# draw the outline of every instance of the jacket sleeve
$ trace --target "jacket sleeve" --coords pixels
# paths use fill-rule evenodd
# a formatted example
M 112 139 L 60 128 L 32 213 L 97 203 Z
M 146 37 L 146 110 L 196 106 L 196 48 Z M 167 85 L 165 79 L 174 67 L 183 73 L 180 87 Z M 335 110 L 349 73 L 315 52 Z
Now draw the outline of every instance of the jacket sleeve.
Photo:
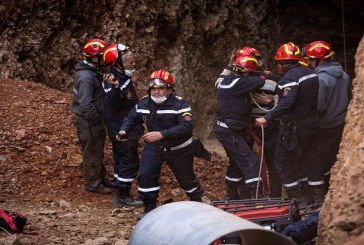
M 79 106 L 81 114 L 92 124 L 94 125 L 101 124 L 103 120 L 101 115 L 97 110 L 94 104 L 93 103 L 93 98 L 94 92 L 96 88 L 95 87 L 94 82 L 92 77 L 85 77 L 79 83 L 80 85 L 78 90 Z
M 140 108 L 139 102 L 129 113 L 127 117 L 125 117 L 122 124 L 120 128 L 120 130 L 124 130 L 127 133 L 135 127 L 135 125 L 140 124 L 142 124 L 143 120 L 142 118 L 142 114 L 138 112 L 138 108 Z
M 129 86 L 131 86 L 131 80 L 129 79 L 125 80 L 119 80 L 120 85 L 119 88 L 112 87 L 111 85 L 106 82 L 104 82 L 105 99 L 105 103 L 109 106 L 112 107 L 116 107 L 120 106 L 120 102 L 125 98 L 127 97 L 126 91 Z
M 220 84 L 218 85 L 218 89 L 223 89 L 228 92 L 232 96 L 241 96 L 247 93 L 252 92 L 253 92 L 264 86 L 265 82 L 265 80 L 257 76 L 249 76 L 247 77 L 238 77 L 232 81 L 231 82 L 230 84 Z
M 298 89 L 298 83 L 294 81 L 290 81 L 282 85 L 278 85 L 278 89 L 282 90 L 282 95 L 279 99 L 277 106 L 271 111 L 264 116 L 265 120 L 271 121 L 277 118 L 283 114 L 289 112 L 291 108 L 294 104 L 296 100 Z
M 218 86 L 223 80 L 227 75 L 231 74 L 232 70 L 231 71 L 231 67 L 227 66 L 228 67 L 225 67 L 221 74 L 219 76 L 215 83 L 215 88 L 219 87 Z
M 167 139 L 177 137 L 181 135 L 192 134 L 193 128 L 193 114 L 191 108 L 186 100 L 183 100 L 183 104 L 182 102 L 181 105 L 178 110 L 178 124 L 175 126 L 165 130 L 162 130 L 161 133 L 164 139 Z

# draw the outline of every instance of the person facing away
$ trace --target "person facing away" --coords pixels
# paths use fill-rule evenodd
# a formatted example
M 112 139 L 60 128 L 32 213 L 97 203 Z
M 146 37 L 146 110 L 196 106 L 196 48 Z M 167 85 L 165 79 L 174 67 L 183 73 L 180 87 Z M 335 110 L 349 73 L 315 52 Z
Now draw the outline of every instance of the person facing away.
M 260 168 L 259 161 L 246 142 L 246 129 L 250 122 L 252 106 L 249 93 L 256 91 L 263 88 L 272 86 L 273 81 L 265 80 L 254 74 L 259 72 L 259 61 L 253 56 L 237 57 L 233 64 L 232 72 L 225 71 L 219 76 L 225 75 L 222 79 L 218 79 L 215 84 L 217 91 L 217 122 L 213 129 L 217 138 L 222 145 L 227 154 L 229 161 L 225 177 L 226 189 L 225 199 L 236 199 L 239 195 L 238 190 L 239 184 L 244 177 L 246 188 L 247 188 L 251 198 L 259 198 L 263 196 L 262 189 L 262 185 L 259 170 Z
M 204 191 L 197 178 L 193 170 L 194 150 L 192 133 L 193 129 L 193 113 L 188 101 L 176 95 L 172 91 L 174 84 L 172 75 L 166 71 L 161 69 L 152 73 L 146 83 L 148 91 L 148 96 L 145 96 L 128 115 L 124 120 L 117 138 L 121 139 L 128 135 L 132 128 L 143 119 L 146 125 L 148 132 L 142 136 L 145 143 L 142 152 L 140 168 L 140 183 L 138 189 L 139 193 L 144 205 L 144 212 L 137 218 L 139 219 L 152 210 L 156 208 L 158 195 L 160 190 L 159 181 L 162 163 L 166 162 L 173 173 L 182 189 L 184 189 L 191 201 L 202 201 L 202 195 Z
M 76 72 L 73 83 L 73 89 L 72 112 L 75 113 L 75 124 L 79 138 L 82 147 L 84 188 L 87 191 L 94 192 L 100 194 L 111 194 L 110 183 L 107 178 L 106 169 L 103 163 L 104 151 L 104 147 L 106 135 L 103 119 L 103 114 L 104 92 L 102 86 L 103 75 L 97 70 L 101 67 L 103 49 L 107 46 L 107 42 L 100 39 L 90 39 L 83 47 L 83 52 L 85 59 L 79 62 L 76 66 Z
M 348 74 L 343 69 L 340 63 L 336 62 L 333 58 L 335 53 L 331 45 L 324 41 L 314 41 L 306 46 L 305 51 L 308 58 L 308 66 L 313 69 L 317 73 L 319 81 L 318 103 L 317 106 L 320 118 L 319 149 L 318 148 L 320 161 L 324 162 L 325 190 L 325 194 L 328 189 L 331 172 L 331 168 L 336 161 L 336 156 L 338 152 L 344 127 L 347 110 L 350 101 L 352 97 L 352 90 L 351 81 Z
M 287 192 L 288 198 L 296 200 L 301 208 L 311 203 L 322 199 L 323 179 L 323 175 L 320 170 L 322 166 L 318 160 L 317 149 L 317 140 L 319 128 L 319 119 L 317 109 L 317 99 L 319 83 L 317 75 L 310 69 L 299 64 L 300 57 L 300 49 L 293 42 L 289 42 L 280 46 L 275 56 L 278 71 L 281 76 L 278 83 L 278 93 L 279 97 L 277 106 L 263 117 L 255 119 L 257 124 L 265 124 L 279 118 L 281 125 L 277 141 L 275 163 L 279 174 L 281 175 L 283 185 Z M 307 176 L 306 182 L 301 179 L 302 173 L 298 170 L 297 166 L 305 172 L 303 176 Z
M 105 92 L 104 109 L 105 119 L 108 136 L 112 143 L 112 149 L 114 161 L 115 194 L 113 200 L 114 206 L 119 207 L 124 206 L 138 207 L 144 205 L 141 201 L 135 199 L 130 195 L 132 184 L 138 174 L 139 168 L 138 142 L 144 131 L 142 124 L 137 124 L 129 133 L 128 142 L 121 142 L 115 138 L 124 119 L 132 108 L 134 108 L 138 101 L 138 97 L 134 87 L 132 78 L 135 67 L 135 59 L 134 55 L 126 45 L 120 43 L 118 44 L 111 44 L 104 49 L 103 56 L 104 63 L 110 67 L 110 74 L 106 75 L 114 82 L 110 83 L 106 82 L 103 83 Z

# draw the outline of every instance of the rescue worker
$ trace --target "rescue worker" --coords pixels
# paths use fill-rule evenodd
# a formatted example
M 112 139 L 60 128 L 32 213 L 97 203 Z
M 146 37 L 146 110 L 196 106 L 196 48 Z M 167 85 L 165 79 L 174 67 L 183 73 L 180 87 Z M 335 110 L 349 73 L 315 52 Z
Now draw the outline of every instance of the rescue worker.
M 121 127 L 118 138 L 122 140 L 141 119 L 144 119 L 148 132 L 142 136 L 145 143 L 141 156 L 139 193 L 144 204 L 144 212 L 137 218 L 139 219 L 152 210 L 156 208 L 158 195 L 160 187 L 158 181 L 160 177 L 161 166 L 165 161 L 172 171 L 181 187 L 192 201 L 202 201 L 201 197 L 204 191 L 199 182 L 193 170 L 194 151 L 192 134 L 193 128 L 193 114 L 188 102 L 184 99 L 171 92 L 174 85 L 173 76 L 163 69 L 161 69 L 152 73 L 146 83 L 148 91 L 148 95 L 143 98 L 129 114 L 125 119 Z
M 101 194 L 111 194 L 110 183 L 107 178 L 106 169 L 103 163 L 104 150 L 104 146 L 106 135 L 103 119 L 103 108 L 104 92 L 102 86 L 103 75 L 97 70 L 101 67 L 103 49 L 107 46 L 107 42 L 100 39 L 91 39 L 83 47 L 83 52 L 85 59 L 76 65 L 76 72 L 73 83 L 73 91 L 72 112 L 75 113 L 75 123 L 80 142 L 82 147 L 84 188 L 86 191 L 95 192 Z
M 328 189 L 331 171 L 331 168 L 336 161 L 336 156 L 338 152 L 344 127 L 347 110 L 350 101 L 352 97 L 352 92 L 351 81 L 348 75 L 339 63 L 333 60 L 335 52 L 330 44 L 324 41 L 316 41 L 307 45 L 306 50 L 306 54 L 309 58 L 308 62 L 310 67 L 317 73 L 319 81 L 318 103 L 317 107 L 320 115 L 320 128 L 318 148 L 320 159 L 325 165 L 324 173 L 325 177 L 325 188 L 324 192 L 326 193 Z
M 226 192 L 225 199 L 239 199 L 239 194 L 238 189 L 240 181 L 244 178 L 246 187 L 247 188 L 251 198 L 262 197 L 262 185 L 259 172 L 260 167 L 258 159 L 249 147 L 246 141 L 246 128 L 249 123 L 251 115 L 251 105 L 249 93 L 267 87 L 272 86 L 272 81 L 266 81 L 255 74 L 259 69 L 259 61 L 253 56 L 245 56 L 236 58 L 232 66 L 232 72 L 225 68 L 220 77 L 215 84 L 217 91 L 217 123 L 213 129 L 217 138 L 222 145 L 229 159 L 229 164 L 227 168 L 225 179 L 226 187 Z
M 124 206 L 139 207 L 143 205 L 142 201 L 134 199 L 130 193 L 132 184 L 138 173 L 139 167 L 138 142 L 144 131 L 142 124 L 136 125 L 129 133 L 128 142 L 121 142 L 115 138 L 124 119 L 132 108 L 134 108 L 138 101 L 138 97 L 134 87 L 132 78 L 135 67 L 135 58 L 133 54 L 126 45 L 120 43 L 118 44 L 111 44 L 104 49 L 103 56 L 104 63 L 110 67 L 110 78 L 114 80 L 112 84 L 104 83 L 105 96 L 104 107 L 105 120 L 107 128 L 108 136 L 112 143 L 112 147 L 114 162 L 114 174 L 116 190 L 113 200 L 114 206 L 119 207 Z
M 283 185 L 287 192 L 289 198 L 297 200 L 301 208 L 314 201 L 322 199 L 323 176 L 320 170 L 323 166 L 318 162 L 316 136 L 319 130 L 319 118 L 317 110 L 317 99 L 319 83 L 317 75 L 310 69 L 299 64 L 300 54 L 300 50 L 292 41 L 280 46 L 275 56 L 278 71 L 281 76 L 278 83 L 278 91 L 279 99 L 276 107 L 262 118 L 257 118 L 256 122 L 258 125 L 267 123 L 279 118 L 281 122 L 281 126 L 277 142 L 276 151 L 276 159 L 275 163 L 278 171 L 282 177 Z M 301 175 L 296 169 L 297 162 L 305 171 L 305 175 L 308 176 L 308 182 L 298 182 Z M 299 184 L 304 185 L 308 184 L 308 188 L 304 188 L 300 189 Z M 309 200 L 309 190 L 313 200 Z

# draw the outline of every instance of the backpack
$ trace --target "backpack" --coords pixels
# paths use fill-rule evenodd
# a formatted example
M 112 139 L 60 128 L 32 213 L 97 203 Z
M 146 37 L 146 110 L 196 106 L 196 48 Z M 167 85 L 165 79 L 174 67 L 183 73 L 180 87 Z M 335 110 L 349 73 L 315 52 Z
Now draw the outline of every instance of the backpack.
M 27 218 L 22 214 L 18 212 L 13 212 L 8 210 L 2 209 L 0 209 L 0 227 L 10 231 L 18 232 L 22 232 L 27 222 Z

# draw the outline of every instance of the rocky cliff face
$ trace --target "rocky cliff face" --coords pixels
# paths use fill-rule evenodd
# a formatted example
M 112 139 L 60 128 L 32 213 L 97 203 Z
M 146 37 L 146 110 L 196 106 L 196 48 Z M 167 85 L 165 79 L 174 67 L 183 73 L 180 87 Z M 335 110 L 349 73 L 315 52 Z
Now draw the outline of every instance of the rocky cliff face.
M 39 82 L 58 89 L 70 91 L 74 66 L 81 57 L 81 47 L 88 38 L 100 37 L 112 42 L 123 42 L 132 47 L 138 55 L 138 72 L 136 76 L 140 93 L 144 93 L 144 81 L 147 75 L 155 69 L 164 68 L 172 72 L 177 82 L 177 89 L 179 94 L 189 99 L 197 116 L 195 133 L 204 139 L 211 137 L 211 129 L 214 122 L 215 100 L 213 84 L 228 59 L 231 50 L 246 45 L 254 46 L 264 54 L 268 69 L 274 69 L 273 58 L 279 45 L 288 41 L 292 41 L 299 45 L 318 39 L 330 41 L 336 48 L 339 61 L 344 61 L 342 34 L 341 1 L 303 1 L 299 3 L 283 0 L 257 1 L 217 0 L 153 0 L 140 0 L 136 1 L 114 0 L 103 1 L 85 0 L 74 1 L 66 0 L 25 0 L 21 1 L 5 1 L 0 4 L 0 41 L 2 45 L 0 51 L 0 77 L 26 79 Z M 361 1 L 353 1 L 344 6 L 347 20 L 347 52 L 349 72 L 353 71 L 353 58 L 360 36 L 356 28 L 360 30 L 359 20 L 364 11 L 358 11 Z

